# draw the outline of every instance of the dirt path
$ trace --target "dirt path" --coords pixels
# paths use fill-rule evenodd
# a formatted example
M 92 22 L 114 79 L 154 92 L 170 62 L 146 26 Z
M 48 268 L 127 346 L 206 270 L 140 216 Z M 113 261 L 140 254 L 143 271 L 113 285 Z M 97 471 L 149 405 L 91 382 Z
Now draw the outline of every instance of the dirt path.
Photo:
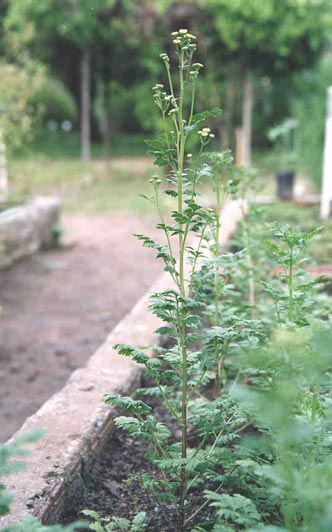
M 67 217 L 63 220 L 65 249 L 41 253 L 30 259 L 22 261 L 0 275 L 0 301 L 2 306 L 0 360 L 0 441 L 4 441 L 18 429 L 26 417 L 34 413 L 43 402 L 63 386 L 72 371 L 76 368 L 82 366 L 95 349 L 102 343 L 108 333 L 152 283 L 161 271 L 161 265 L 154 261 L 152 252 L 143 248 L 131 235 L 135 232 L 147 232 L 151 235 L 156 231 L 148 218 L 138 219 L 134 215 L 116 214 L 111 216 L 101 215 L 90 217 L 82 215 Z

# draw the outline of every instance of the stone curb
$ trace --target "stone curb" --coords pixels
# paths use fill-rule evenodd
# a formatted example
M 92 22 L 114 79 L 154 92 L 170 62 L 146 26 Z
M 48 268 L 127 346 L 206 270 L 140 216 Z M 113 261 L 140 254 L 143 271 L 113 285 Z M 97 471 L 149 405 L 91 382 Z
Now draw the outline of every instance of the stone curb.
M 29 204 L 8 209 L 0 213 L 0 268 L 4 268 L 9 266 L 16 261 L 24 257 L 31 255 L 41 248 L 49 247 L 52 245 L 54 237 L 54 227 L 59 223 L 60 205 L 60 200 L 55 197 L 45 197 L 41 196 L 36 198 Z
M 44 523 L 54 523 L 61 514 L 64 504 L 74 504 L 74 499 L 84 491 L 82 476 L 93 454 L 100 451 L 111 426 L 114 409 L 103 404 L 102 399 L 105 392 L 127 394 L 138 385 L 143 368 L 133 362 L 130 358 L 120 356 L 112 349 L 115 343 L 126 343 L 136 346 L 148 346 L 156 343 L 155 330 L 161 323 L 148 309 L 149 298 L 152 293 L 164 290 L 170 287 L 170 276 L 164 273 L 159 279 L 118 325 L 113 330 L 105 342 L 89 359 L 87 366 L 74 372 L 63 389 L 52 397 L 33 415 L 27 419 L 19 431 L 12 437 L 12 441 L 33 430 L 46 429 L 46 435 L 30 446 L 30 453 L 26 458 L 26 470 L 5 479 L 6 490 L 14 495 L 14 501 L 11 507 L 11 514 L 0 519 L 0 527 L 5 527 L 18 522 L 31 513 Z M 225 246 L 245 211 L 247 205 L 236 200 L 225 205 L 221 219 L 223 240 L 221 245 Z

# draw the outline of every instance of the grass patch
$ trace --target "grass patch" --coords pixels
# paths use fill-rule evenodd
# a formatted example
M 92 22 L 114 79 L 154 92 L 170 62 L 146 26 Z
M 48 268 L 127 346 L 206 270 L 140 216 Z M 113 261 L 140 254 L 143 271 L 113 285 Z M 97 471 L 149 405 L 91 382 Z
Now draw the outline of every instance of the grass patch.
M 36 133 L 36 138 L 15 154 L 15 159 L 23 159 L 43 156 L 52 159 L 65 159 L 70 158 L 79 159 L 81 150 L 80 145 L 80 137 L 78 133 L 67 133 L 63 131 L 51 131 L 43 129 Z M 144 140 L 149 136 L 145 134 L 138 134 L 134 135 L 117 135 L 112 138 L 110 144 L 110 153 L 111 157 L 126 156 L 145 156 L 147 147 Z M 104 156 L 103 144 L 94 142 L 91 145 L 91 154 L 93 158 Z
M 39 194 L 50 195 L 57 195 L 62 198 L 64 210 L 70 212 L 104 213 L 122 210 L 141 213 L 153 210 L 149 203 L 138 197 L 138 193 L 151 194 L 149 179 L 156 170 L 150 158 L 115 158 L 108 162 L 101 159 L 94 159 L 87 170 L 78 158 L 51 159 L 44 156 L 35 156 L 30 158 L 12 160 L 9 165 L 10 184 L 12 197 L 30 196 Z

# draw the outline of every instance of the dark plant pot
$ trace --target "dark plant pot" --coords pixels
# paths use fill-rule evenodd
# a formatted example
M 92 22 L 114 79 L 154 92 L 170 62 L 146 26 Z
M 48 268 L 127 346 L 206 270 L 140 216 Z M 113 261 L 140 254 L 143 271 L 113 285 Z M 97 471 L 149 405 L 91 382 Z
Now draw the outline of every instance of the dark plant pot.
M 280 199 L 289 200 L 293 200 L 293 193 L 295 177 L 295 171 L 282 171 L 277 173 L 277 197 Z

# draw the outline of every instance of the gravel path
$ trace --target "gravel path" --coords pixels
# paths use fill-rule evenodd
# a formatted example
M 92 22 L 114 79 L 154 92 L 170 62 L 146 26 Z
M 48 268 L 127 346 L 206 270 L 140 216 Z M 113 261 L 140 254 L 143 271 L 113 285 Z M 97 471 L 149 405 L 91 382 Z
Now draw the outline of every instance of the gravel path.
M 18 429 L 26 417 L 34 413 L 45 400 L 62 387 L 73 370 L 83 365 L 96 348 L 100 345 L 117 322 L 125 315 L 161 272 L 162 265 L 154 260 L 153 251 L 145 249 L 131 236 L 134 231 L 157 235 L 151 219 L 124 214 L 115 214 L 110 216 L 103 215 L 93 216 L 78 215 L 64 218 L 63 225 L 65 230 L 64 249 L 40 253 L 30 259 L 22 261 L 0 275 L 0 301 L 2 306 L 0 357 L 0 441 L 4 441 Z

